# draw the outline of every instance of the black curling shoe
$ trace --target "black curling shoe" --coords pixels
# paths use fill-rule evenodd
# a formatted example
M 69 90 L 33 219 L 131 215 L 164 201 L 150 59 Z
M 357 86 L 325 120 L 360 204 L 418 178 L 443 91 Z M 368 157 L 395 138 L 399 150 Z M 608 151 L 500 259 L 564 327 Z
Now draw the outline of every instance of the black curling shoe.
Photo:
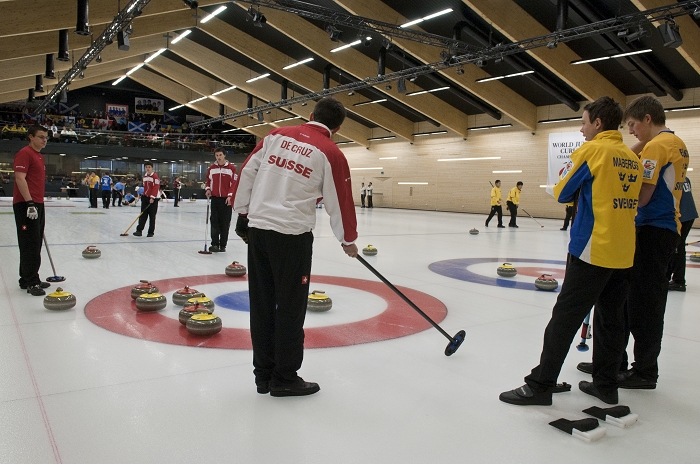
M 518 388 L 510 391 L 504 392 L 499 395 L 499 400 L 500 400 L 506 403 L 517 405 L 552 405 L 552 391 L 540 392 L 535 392 L 526 384 Z
M 594 386 L 593 382 L 581 381 L 579 384 L 579 389 L 583 392 L 599 399 L 605 403 L 613 405 L 618 404 L 618 395 L 616 390 L 614 393 L 604 395 Z
M 321 387 L 316 383 L 304 381 L 302 378 L 297 376 L 295 382 L 282 384 L 271 381 L 269 385 L 270 395 L 276 397 L 299 396 L 304 396 L 313 394 L 319 391 Z

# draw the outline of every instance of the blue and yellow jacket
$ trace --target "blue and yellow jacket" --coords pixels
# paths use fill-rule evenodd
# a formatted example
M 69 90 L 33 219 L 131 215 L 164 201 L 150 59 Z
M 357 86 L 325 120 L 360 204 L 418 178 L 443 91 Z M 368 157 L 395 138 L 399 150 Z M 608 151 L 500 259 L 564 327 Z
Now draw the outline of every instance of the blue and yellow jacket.
M 639 208 L 636 222 L 637 226 L 651 225 L 655 227 L 664 228 L 680 233 L 679 206 L 689 160 L 688 152 L 684 142 L 671 131 L 662 131 L 647 143 L 640 154 L 640 158 L 643 170 L 643 183 L 648 183 L 656 186 L 649 202 L 644 206 Z
M 622 134 L 616 130 L 601 132 L 572 153 L 569 162 L 560 172 L 560 181 L 554 188 L 554 197 L 561 203 L 573 202 L 576 192 L 580 189 L 577 214 L 571 228 L 569 253 L 592 265 L 615 269 L 630 268 L 633 264 L 635 249 L 635 216 L 642 183 L 642 169 L 638 157 L 622 142 Z

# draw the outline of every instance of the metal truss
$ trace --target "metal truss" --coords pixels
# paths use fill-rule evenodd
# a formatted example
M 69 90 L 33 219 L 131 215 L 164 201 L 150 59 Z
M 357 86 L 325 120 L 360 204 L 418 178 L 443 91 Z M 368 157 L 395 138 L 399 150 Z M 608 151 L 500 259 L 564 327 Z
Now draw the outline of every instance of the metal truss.
M 555 32 L 545 35 L 509 44 L 500 44 L 460 54 L 452 50 L 442 54 L 443 59 L 440 61 L 354 82 L 284 100 L 263 105 L 205 120 L 192 123 L 189 127 L 196 127 L 227 120 L 268 110 L 280 108 L 345 92 L 354 91 L 392 81 L 402 78 L 406 79 L 447 69 L 499 58 L 542 47 L 555 48 L 558 44 L 611 32 L 620 32 L 634 28 L 640 28 L 648 22 L 671 20 L 676 17 L 692 14 L 700 7 L 700 0 L 689 0 L 671 5 L 652 9 Z M 277 4 L 302 3 L 295 0 L 277 0 Z M 274 0 L 250 0 L 254 4 L 271 2 Z
M 112 43 L 119 31 L 123 31 L 135 18 L 141 15 L 144 7 L 149 4 L 151 0 L 131 0 L 125 8 L 117 15 L 113 21 L 100 35 L 76 63 L 63 76 L 52 90 L 46 96 L 36 110 L 36 114 L 40 114 L 44 112 L 57 95 L 67 88 L 72 81 L 80 75 L 87 67 L 102 51 L 106 46 Z

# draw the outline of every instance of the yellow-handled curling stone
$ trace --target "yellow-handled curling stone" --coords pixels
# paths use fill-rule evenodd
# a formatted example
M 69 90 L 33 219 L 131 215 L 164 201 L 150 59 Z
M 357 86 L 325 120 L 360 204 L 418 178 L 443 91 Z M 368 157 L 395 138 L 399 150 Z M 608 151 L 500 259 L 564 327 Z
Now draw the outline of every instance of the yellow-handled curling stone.
M 307 309 L 308 311 L 317 312 L 324 312 L 330 310 L 332 306 L 332 302 L 331 298 L 326 295 L 324 291 L 315 290 L 308 296 Z

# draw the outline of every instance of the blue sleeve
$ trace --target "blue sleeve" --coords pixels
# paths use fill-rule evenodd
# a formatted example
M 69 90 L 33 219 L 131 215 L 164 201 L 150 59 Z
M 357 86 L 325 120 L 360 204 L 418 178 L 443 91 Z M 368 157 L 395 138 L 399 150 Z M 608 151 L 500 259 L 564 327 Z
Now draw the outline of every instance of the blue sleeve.
M 556 201 L 562 203 L 568 203 L 574 201 L 576 191 L 586 182 L 590 182 L 593 178 L 587 163 L 585 161 L 581 166 L 561 180 L 559 184 L 563 183 L 563 188 L 562 186 Z

